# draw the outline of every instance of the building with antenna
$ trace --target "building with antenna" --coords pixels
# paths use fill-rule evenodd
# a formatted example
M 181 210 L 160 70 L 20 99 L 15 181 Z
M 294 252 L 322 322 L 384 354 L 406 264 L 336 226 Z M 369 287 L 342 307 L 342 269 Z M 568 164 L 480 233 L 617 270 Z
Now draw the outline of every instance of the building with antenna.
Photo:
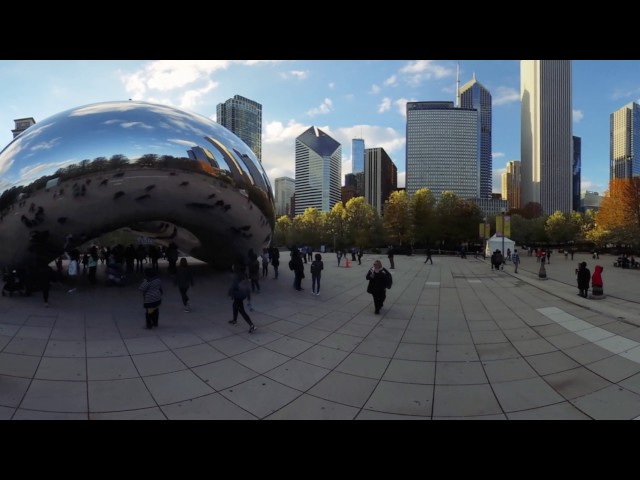
M 458 89 L 458 104 L 460 108 L 475 109 L 478 113 L 478 129 L 479 151 L 478 173 L 479 191 L 480 198 L 490 198 L 492 191 L 492 97 L 488 89 L 478 82 L 474 72 L 472 80 L 468 82 L 460 89 Z

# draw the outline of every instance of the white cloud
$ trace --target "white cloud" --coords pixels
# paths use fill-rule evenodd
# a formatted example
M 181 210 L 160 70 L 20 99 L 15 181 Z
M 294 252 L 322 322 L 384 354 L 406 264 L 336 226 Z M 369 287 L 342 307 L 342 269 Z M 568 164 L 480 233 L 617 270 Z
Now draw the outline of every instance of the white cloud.
M 492 157 L 493 159 L 505 157 L 505 154 L 502 152 L 492 152 Z
M 369 92 L 371 94 L 378 94 L 380 91 L 381 90 L 379 86 L 375 84 L 373 84 Z
M 399 72 L 408 83 L 415 86 L 421 84 L 423 81 L 433 79 L 439 79 L 455 75 L 454 69 L 437 64 L 432 60 L 418 60 L 416 61 L 412 61 L 400 69 Z
M 608 189 L 608 185 L 597 184 L 587 179 L 581 179 L 581 194 L 583 194 L 587 191 L 598 192 L 602 197 L 604 194 Z
M 398 108 L 398 112 L 405 118 L 406 118 L 406 106 L 407 102 L 412 102 L 416 100 L 412 99 L 401 98 L 393 102 L 396 106 Z
M 578 123 L 583 119 L 584 115 L 582 111 L 580 110 L 573 110 L 573 121 L 576 123 Z
M 328 85 L 329 88 L 332 89 L 335 87 L 335 83 L 334 82 L 330 82 Z
M 398 188 L 404 188 L 406 185 L 406 172 L 402 171 L 404 172 L 398 172 L 397 179 L 397 184 Z
M 280 74 L 282 78 L 286 79 L 293 78 L 300 80 L 305 80 L 308 76 L 308 71 L 292 70 L 287 72 L 283 72 Z
M 636 96 L 640 94 L 640 88 L 624 89 L 620 88 L 615 90 L 614 91 L 611 96 L 612 100 L 616 100 L 624 98 L 628 98 Z
M 492 192 L 497 193 L 502 193 L 502 174 L 506 172 L 507 170 L 506 166 L 501 168 L 495 169 L 494 167 L 492 174 Z
M 391 105 L 391 99 L 387 97 L 384 97 L 382 101 L 378 107 L 378 113 L 382 113 L 390 109 Z
M 141 69 L 131 74 L 122 75 L 121 79 L 130 97 L 135 100 L 142 100 L 145 94 L 150 90 L 158 92 L 168 92 L 205 80 L 211 83 L 210 76 L 217 71 L 226 69 L 235 64 L 249 66 L 267 63 L 275 63 L 279 61 L 267 60 L 162 60 L 148 63 Z
M 311 126 L 299 123 L 294 120 L 290 120 L 286 125 L 278 121 L 272 121 L 265 125 L 263 133 L 263 147 L 262 164 L 272 183 L 276 178 L 284 176 L 295 178 L 295 139 Z
M 492 97 L 492 105 L 501 105 L 509 103 L 514 102 L 520 101 L 520 94 L 515 88 L 501 86 L 495 89 L 495 93 Z
M 333 103 L 331 99 L 327 98 L 325 98 L 325 99 L 321 105 L 313 108 L 308 111 L 307 110 L 307 115 L 314 116 L 320 114 L 326 114 L 330 112 L 333 108 Z
M 214 82 L 209 80 L 205 86 L 201 88 L 189 90 L 185 92 L 182 96 L 180 103 L 181 108 L 189 109 L 193 109 L 197 105 L 197 101 L 205 94 L 218 87 L 218 82 Z
M 394 74 L 385 80 L 384 79 L 383 85 L 387 86 L 391 86 L 396 84 L 397 82 L 397 75 Z

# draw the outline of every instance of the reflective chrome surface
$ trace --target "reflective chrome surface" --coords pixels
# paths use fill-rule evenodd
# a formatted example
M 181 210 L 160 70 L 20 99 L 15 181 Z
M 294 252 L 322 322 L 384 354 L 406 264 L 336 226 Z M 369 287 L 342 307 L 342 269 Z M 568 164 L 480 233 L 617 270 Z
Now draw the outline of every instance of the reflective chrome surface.
M 236 254 L 246 255 L 249 248 L 259 251 L 270 243 L 275 220 L 272 189 L 262 166 L 248 146 L 230 131 L 206 117 L 163 105 L 130 101 L 98 103 L 71 109 L 38 122 L 13 140 L 0 154 L 0 244 L 0 268 L 31 264 L 37 260 L 51 260 L 61 253 L 114 230 L 127 227 L 160 243 L 175 242 L 182 252 L 217 266 L 229 266 Z

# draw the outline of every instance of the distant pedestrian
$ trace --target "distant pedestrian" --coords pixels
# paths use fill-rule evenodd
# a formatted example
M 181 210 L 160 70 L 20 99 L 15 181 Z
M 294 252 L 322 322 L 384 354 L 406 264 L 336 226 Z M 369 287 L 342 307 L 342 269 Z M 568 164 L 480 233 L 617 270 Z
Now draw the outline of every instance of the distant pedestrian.
M 518 266 L 520 262 L 520 257 L 517 250 L 518 249 L 514 249 L 513 253 L 511 257 L 514 265 L 515 267 L 514 273 L 518 273 Z
M 391 274 L 382 266 L 382 262 L 379 260 L 375 260 L 372 268 L 366 273 L 366 278 L 369 282 L 367 289 L 367 293 L 371 294 L 374 302 L 375 314 L 379 314 L 386 298 L 386 290 L 391 283 Z
M 387 251 L 387 255 L 390 263 L 390 269 L 394 269 L 394 250 L 393 245 L 390 245 Z
M 150 329 L 158 326 L 159 314 L 159 310 L 162 300 L 163 293 L 162 284 L 156 270 L 152 268 L 147 268 L 145 271 L 145 278 L 139 287 L 139 289 L 143 295 L 143 306 L 145 309 L 146 329 Z
M 274 279 L 278 279 L 279 257 L 280 257 L 279 250 L 277 247 L 272 247 L 270 250 L 269 254 L 272 266 L 274 270 Z
M 70 252 L 64 252 L 68 260 L 69 260 L 67 268 L 67 279 L 69 287 L 68 293 L 74 293 L 77 289 L 77 279 L 79 275 L 79 251 L 74 249 Z
M 233 300 L 232 310 L 233 314 L 233 318 L 228 323 L 236 326 L 237 323 L 238 312 L 249 325 L 249 333 L 253 333 L 256 328 L 254 324 L 244 308 L 244 300 L 248 298 L 250 294 L 250 280 L 242 273 L 238 273 L 234 275 L 234 279 L 231 287 L 229 290 L 229 294 Z
M 433 264 L 431 251 L 430 247 L 427 247 L 426 252 L 426 258 L 424 262 L 425 264 L 428 262 L 430 262 L 430 264 Z
M 320 292 L 320 288 L 321 272 L 323 268 L 322 256 L 319 253 L 315 255 L 315 260 L 311 263 L 310 270 L 312 278 L 312 295 L 318 296 Z
M 363 251 L 361 247 L 358 247 L 357 254 L 358 260 L 358 264 L 360 265 L 362 264 L 361 260 L 363 255 Z
M 181 258 L 176 270 L 175 284 L 178 288 L 180 293 L 184 309 L 184 312 L 190 312 L 191 308 L 187 292 L 189 288 L 194 285 L 193 277 L 186 258 Z

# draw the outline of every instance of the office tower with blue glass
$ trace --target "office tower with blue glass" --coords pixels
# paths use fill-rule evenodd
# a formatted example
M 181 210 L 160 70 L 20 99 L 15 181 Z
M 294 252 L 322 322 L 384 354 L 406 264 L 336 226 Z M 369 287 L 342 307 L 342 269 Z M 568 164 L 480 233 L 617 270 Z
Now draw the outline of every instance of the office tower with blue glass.
M 488 89 L 478 82 L 474 74 L 473 79 L 467 83 L 460 89 L 459 94 L 458 106 L 462 108 L 473 109 L 477 110 L 479 118 L 478 126 L 479 150 L 480 157 L 479 170 L 480 198 L 490 198 L 492 191 L 492 97 Z

